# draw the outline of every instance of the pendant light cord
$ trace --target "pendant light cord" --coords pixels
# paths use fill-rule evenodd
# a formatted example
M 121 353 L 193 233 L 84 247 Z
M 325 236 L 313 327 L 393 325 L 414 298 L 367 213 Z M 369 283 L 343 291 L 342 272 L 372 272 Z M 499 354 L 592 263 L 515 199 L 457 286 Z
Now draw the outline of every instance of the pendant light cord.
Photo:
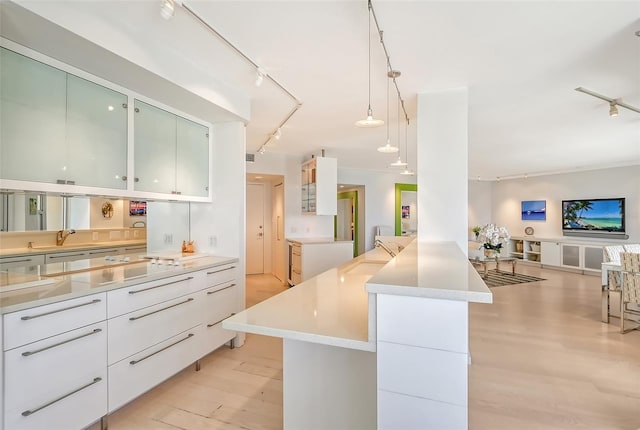
M 387 119 L 386 117 L 387 125 L 387 144 L 391 143 L 390 142 L 390 138 L 389 129 L 390 129 L 389 124 L 389 91 L 390 87 L 389 80 L 390 80 L 388 77 L 387 82 L 387 90 L 386 94 L 387 102 Z
M 372 6 L 370 0 L 368 3 L 368 13 L 369 17 L 368 24 L 368 116 L 371 111 L 371 107 L 371 34 L 371 10 Z

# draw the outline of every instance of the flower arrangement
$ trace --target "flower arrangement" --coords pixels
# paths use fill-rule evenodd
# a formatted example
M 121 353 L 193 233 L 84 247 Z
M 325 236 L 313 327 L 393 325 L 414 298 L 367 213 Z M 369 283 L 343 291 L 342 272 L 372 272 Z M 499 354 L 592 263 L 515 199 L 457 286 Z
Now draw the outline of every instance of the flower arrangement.
M 483 247 L 488 250 L 493 250 L 498 253 L 500 252 L 502 247 L 506 245 L 508 240 L 510 239 L 510 235 L 505 227 L 499 227 L 494 224 L 487 224 L 481 228 L 478 239 L 479 241 L 484 243 Z

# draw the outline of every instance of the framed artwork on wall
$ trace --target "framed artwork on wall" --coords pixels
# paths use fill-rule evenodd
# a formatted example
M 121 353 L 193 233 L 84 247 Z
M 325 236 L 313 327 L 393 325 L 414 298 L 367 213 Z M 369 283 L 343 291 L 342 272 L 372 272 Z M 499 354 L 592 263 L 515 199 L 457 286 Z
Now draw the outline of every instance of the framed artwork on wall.
M 410 218 L 410 206 L 408 205 L 403 205 L 402 208 L 402 217 L 403 219 Z
M 546 200 L 536 200 L 534 201 L 522 201 L 521 206 L 522 220 L 537 221 L 546 221 Z

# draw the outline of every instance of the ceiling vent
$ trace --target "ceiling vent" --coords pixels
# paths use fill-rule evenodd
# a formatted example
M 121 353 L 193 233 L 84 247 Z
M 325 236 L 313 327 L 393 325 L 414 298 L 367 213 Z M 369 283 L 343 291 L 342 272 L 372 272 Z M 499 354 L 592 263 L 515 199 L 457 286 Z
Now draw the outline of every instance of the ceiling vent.
M 246 162 L 253 163 L 255 162 L 255 154 L 247 153 L 246 154 Z

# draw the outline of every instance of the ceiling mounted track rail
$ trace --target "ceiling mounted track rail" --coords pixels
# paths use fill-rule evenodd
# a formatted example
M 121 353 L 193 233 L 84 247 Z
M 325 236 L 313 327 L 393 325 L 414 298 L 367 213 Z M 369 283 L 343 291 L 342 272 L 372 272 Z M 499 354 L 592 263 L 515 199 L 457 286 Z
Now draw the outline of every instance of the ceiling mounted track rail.
M 384 41 L 384 31 L 381 29 L 371 0 L 368 0 L 368 8 L 374 20 L 378 34 L 379 34 L 379 39 L 386 57 L 387 69 L 387 76 L 392 80 L 397 93 L 398 98 L 400 101 L 401 107 L 405 117 L 407 124 L 409 124 L 409 118 L 405 106 L 405 102 L 401 95 L 396 79 L 400 74 L 400 72 L 393 68 L 391 64 L 390 57 L 388 50 Z
M 302 102 L 273 77 L 267 73 L 254 61 L 209 24 L 188 5 L 184 2 L 181 2 L 183 9 L 210 32 L 235 52 L 247 62 L 256 69 L 256 71 L 262 78 L 268 80 L 288 96 L 294 102 L 294 106 L 287 116 L 279 124 L 259 148 L 257 152 L 264 154 L 267 143 L 275 136 L 280 135 L 281 129 L 302 106 Z

